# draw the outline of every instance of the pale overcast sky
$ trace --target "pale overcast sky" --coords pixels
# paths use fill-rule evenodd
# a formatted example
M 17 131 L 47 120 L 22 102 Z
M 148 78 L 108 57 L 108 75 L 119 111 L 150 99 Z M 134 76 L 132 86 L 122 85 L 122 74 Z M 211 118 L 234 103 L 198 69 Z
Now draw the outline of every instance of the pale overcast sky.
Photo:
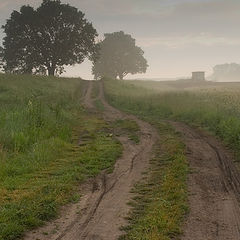
M 174 77 L 189 76 L 192 71 L 205 70 L 209 74 L 214 65 L 223 63 L 232 62 L 240 63 L 240 0 L 120 0 L 65 0 L 61 2 L 66 2 L 78 8 L 86 14 L 86 18 L 91 21 L 101 37 L 104 33 L 118 31 L 122 30 L 132 35 L 137 40 L 137 44 L 145 51 L 145 55 L 150 66 L 146 74 L 130 76 L 132 78 L 169 78 Z M 21 5 L 26 4 L 37 6 L 41 3 L 41 0 L 0 0 L 0 21 L 2 26 L 13 10 L 19 10 Z M 84 78 L 92 78 L 91 73 L 91 63 L 85 62 L 80 66 L 76 66 L 67 70 L 66 75 L 71 76 L 80 76 Z M 0 37 L 4 37 L 1 32 Z

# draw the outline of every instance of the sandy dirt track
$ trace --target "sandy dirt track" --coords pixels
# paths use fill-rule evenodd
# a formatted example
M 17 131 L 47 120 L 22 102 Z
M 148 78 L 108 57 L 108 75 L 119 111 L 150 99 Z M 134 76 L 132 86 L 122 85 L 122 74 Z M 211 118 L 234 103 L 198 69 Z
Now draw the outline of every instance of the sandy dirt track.
M 187 147 L 187 154 L 191 170 L 188 183 L 190 196 L 189 195 L 190 212 L 185 226 L 183 240 L 240 240 L 240 206 L 239 208 L 240 178 L 239 173 L 234 165 L 232 160 L 233 158 L 215 138 L 203 132 L 192 128 L 182 123 L 175 123 L 177 122 L 171 124 L 183 135 L 183 138 Z
M 48 224 L 44 227 L 37 230 L 26 235 L 25 240 L 32 240 L 36 239 L 45 240 L 76 240 L 80 239 L 97 240 L 116 240 L 121 234 L 120 227 L 126 224 L 125 218 L 129 210 L 127 203 L 132 198 L 131 190 L 136 182 L 140 180 L 142 176 L 142 172 L 147 169 L 150 160 L 152 156 L 152 148 L 157 139 L 157 134 L 155 129 L 149 124 L 140 120 L 134 116 L 126 114 L 112 107 L 105 101 L 103 89 L 103 85 L 99 83 L 99 98 L 102 102 L 105 108 L 104 117 L 107 121 L 113 121 L 117 119 L 131 119 L 137 122 L 141 130 L 140 143 L 136 145 L 126 137 L 119 138 L 123 146 L 124 150 L 121 158 L 117 160 L 113 173 L 107 174 L 104 172 L 92 181 L 81 186 L 83 196 L 80 202 L 75 205 L 65 207 L 62 211 L 61 218 Z M 84 104 L 89 110 L 96 111 L 91 96 L 93 83 L 89 82 L 88 88 L 85 95 Z M 43 232 L 48 233 L 48 235 L 44 235 Z

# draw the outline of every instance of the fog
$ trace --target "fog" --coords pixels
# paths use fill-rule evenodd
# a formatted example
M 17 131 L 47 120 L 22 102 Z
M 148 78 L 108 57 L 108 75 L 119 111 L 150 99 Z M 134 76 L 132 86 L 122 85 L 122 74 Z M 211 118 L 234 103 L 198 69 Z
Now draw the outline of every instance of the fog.
M 234 62 L 239 63 L 240 41 L 240 33 L 238 25 L 240 18 L 240 2 L 237 0 L 184 0 L 180 1 L 172 0 L 152 0 L 146 1 L 140 0 L 124 1 L 100 0 L 63 0 L 66 2 L 78 8 L 86 14 L 86 18 L 93 23 L 99 34 L 99 38 L 102 39 L 104 33 L 118 31 L 122 30 L 127 33 L 131 34 L 136 40 L 138 45 L 145 51 L 145 56 L 148 61 L 149 67 L 146 74 L 128 75 L 127 78 L 145 78 L 149 79 L 158 78 L 165 79 L 183 77 L 190 77 L 192 71 L 206 71 L 206 75 L 212 75 L 212 70 L 215 65 Z M 1 0 L 0 5 L 0 20 L 3 25 L 13 9 L 19 10 L 21 5 L 26 4 L 37 6 L 41 3 L 41 0 L 19 0 L 17 1 Z M 85 63 L 71 67 L 67 67 L 66 72 L 63 76 L 80 77 L 88 79 L 94 78 L 91 74 L 91 62 L 87 61 Z M 4 36 L 1 31 L 0 38 Z
M 226 64 L 216 65 L 213 70 L 213 75 L 212 73 L 211 79 L 212 81 L 223 82 L 235 82 L 240 81 L 240 65 L 235 63 L 229 63 L 231 64 Z

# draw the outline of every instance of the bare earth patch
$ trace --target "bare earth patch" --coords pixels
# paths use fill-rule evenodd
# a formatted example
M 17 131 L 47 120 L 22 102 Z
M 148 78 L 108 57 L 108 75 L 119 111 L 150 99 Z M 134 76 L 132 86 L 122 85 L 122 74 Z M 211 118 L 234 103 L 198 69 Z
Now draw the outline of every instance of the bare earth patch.
M 187 149 L 187 154 L 192 171 L 189 177 L 188 183 L 190 196 L 189 195 L 190 212 L 185 226 L 183 240 L 235 240 L 240 239 L 240 207 L 239 202 L 240 184 L 239 175 L 233 163 L 233 158 L 215 138 L 207 134 L 194 129 L 182 123 L 173 122 L 172 124 L 183 136 Z

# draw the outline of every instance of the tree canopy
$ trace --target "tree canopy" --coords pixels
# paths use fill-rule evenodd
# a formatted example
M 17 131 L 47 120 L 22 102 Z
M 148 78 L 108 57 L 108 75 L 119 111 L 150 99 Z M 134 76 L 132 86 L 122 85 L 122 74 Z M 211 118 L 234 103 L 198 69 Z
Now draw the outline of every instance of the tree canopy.
M 215 81 L 238 81 L 240 80 L 239 75 L 240 77 L 240 65 L 236 63 L 231 63 L 229 64 L 223 64 L 217 65 L 213 68 L 213 72 L 212 79 Z
M 3 57 L 4 51 L 2 46 L 0 46 L 0 70 L 2 70 L 3 62 Z
M 43 0 L 43 1 L 39 8 L 35 9 L 29 6 L 22 6 L 19 12 L 14 10 L 10 18 L 3 27 L 6 35 L 3 42 L 4 50 L 5 71 L 8 72 L 19 73 L 48 72 L 49 75 L 53 75 L 56 73 L 62 73 L 65 65 L 72 65 L 82 63 L 87 56 L 92 61 L 92 56 L 96 54 L 97 46 L 96 48 L 95 40 L 97 36 L 97 32 L 90 22 L 87 21 L 84 14 L 76 8 L 71 6 L 68 4 L 64 4 L 59 0 Z
M 143 57 L 144 53 L 142 49 L 136 45 L 136 41 L 130 35 L 126 34 L 123 31 L 117 32 L 105 34 L 105 39 L 99 43 L 99 54 L 95 61 L 92 70 L 96 80 L 102 77 L 107 77 L 123 79 L 127 74 L 145 73 L 148 67 L 147 60 Z

